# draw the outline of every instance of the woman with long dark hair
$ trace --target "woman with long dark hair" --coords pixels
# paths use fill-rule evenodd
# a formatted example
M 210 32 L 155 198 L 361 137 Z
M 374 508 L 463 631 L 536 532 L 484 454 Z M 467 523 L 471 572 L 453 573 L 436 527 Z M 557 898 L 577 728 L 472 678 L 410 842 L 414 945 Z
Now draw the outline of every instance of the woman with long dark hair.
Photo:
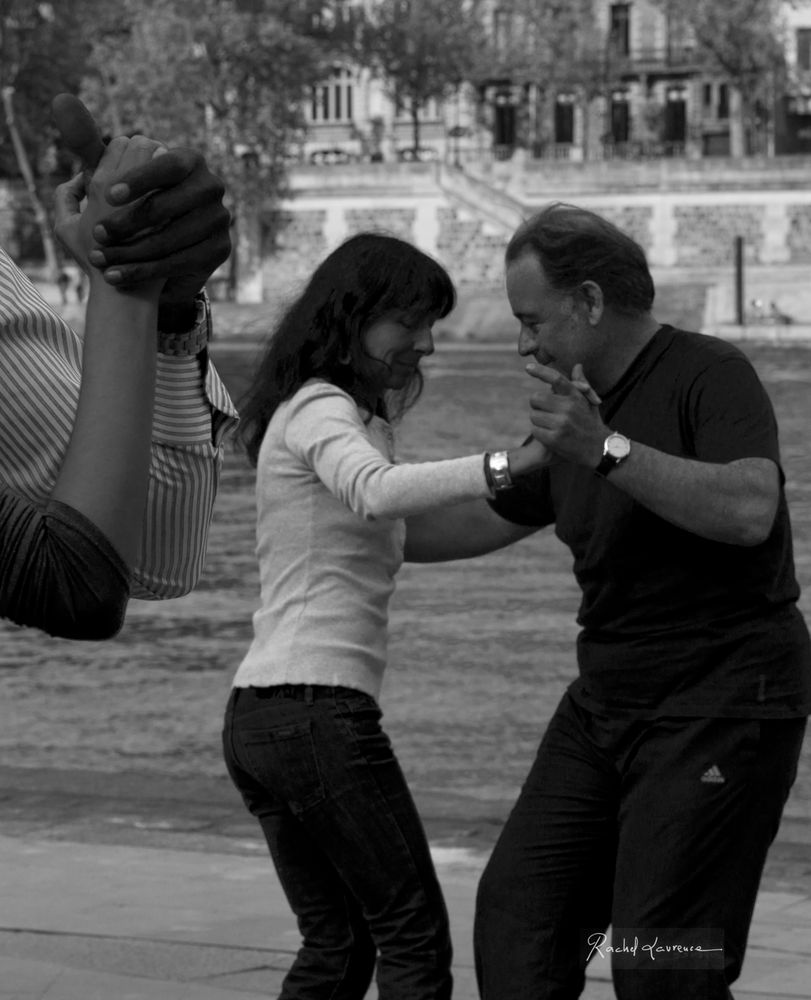
M 261 606 L 254 616 L 254 640 L 237 672 L 226 712 L 224 750 L 229 773 L 263 830 L 283 888 L 297 918 L 304 942 L 282 987 L 281 998 L 363 1000 L 379 954 L 377 981 L 380 1000 L 426 1000 L 451 996 L 451 948 L 447 914 L 423 828 L 388 738 L 380 727 L 379 693 L 386 657 L 388 603 L 403 556 L 407 518 L 465 501 L 480 501 L 545 461 L 544 448 L 533 442 L 512 451 L 415 464 L 394 464 L 391 420 L 417 399 L 421 387 L 420 360 L 433 351 L 432 324 L 451 310 L 456 296 L 449 276 L 435 261 L 403 240 L 367 232 L 349 239 L 324 260 L 277 326 L 241 409 L 243 441 L 257 472 L 257 548 L 261 581 Z

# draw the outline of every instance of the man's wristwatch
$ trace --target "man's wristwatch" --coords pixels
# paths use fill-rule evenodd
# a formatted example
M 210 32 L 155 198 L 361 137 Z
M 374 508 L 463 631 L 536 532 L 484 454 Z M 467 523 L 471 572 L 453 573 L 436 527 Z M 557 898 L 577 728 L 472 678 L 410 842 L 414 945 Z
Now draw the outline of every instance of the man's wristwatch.
M 513 481 L 511 476 L 508 451 L 485 453 L 484 465 L 485 477 L 490 490 L 493 495 L 501 491 L 513 487 Z
M 605 477 L 617 466 L 627 459 L 631 448 L 631 441 L 623 435 L 616 432 L 611 432 L 604 441 L 602 458 L 595 470 L 598 475 Z
M 207 346 L 211 330 L 210 307 L 207 293 L 203 290 L 189 302 L 174 306 L 160 306 L 158 314 L 158 350 L 161 354 L 173 356 L 196 356 Z

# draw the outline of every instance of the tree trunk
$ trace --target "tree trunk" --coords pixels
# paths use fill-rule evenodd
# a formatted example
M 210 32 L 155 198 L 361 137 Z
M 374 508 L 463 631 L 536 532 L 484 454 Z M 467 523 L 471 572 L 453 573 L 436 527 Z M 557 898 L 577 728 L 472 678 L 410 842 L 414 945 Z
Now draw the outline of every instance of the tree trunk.
M 230 235 L 231 239 L 231 252 L 227 262 L 227 284 L 226 297 L 228 301 L 239 301 L 240 257 L 240 239 L 241 231 L 239 210 L 237 205 L 233 204 L 228 206 L 231 213 Z
M 100 73 L 102 84 L 108 104 L 108 108 L 111 119 L 112 127 L 112 135 L 117 136 L 122 135 L 124 131 L 123 127 L 117 99 L 114 93 L 110 74 L 102 66 Z
M 59 272 L 59 268 L 55 244 L 49 220 L 38 194 L 34 177 L 23 143 L 16 125 L 13 103 L 14 88 L 9 86 L 2 89 L 2 98 L 6 120 L 20 171 L 24 179 L 31 201 L 37 225 L 39 229 L 50 278 L 55 282 Z
M 415 156 L 417 156 L 420 146 L 420 134 L 419 111 L 420 106 L 416 100 L 412 99 L 411 102 L 411 111 L 413 131 L 413 144 L 415 152 Z

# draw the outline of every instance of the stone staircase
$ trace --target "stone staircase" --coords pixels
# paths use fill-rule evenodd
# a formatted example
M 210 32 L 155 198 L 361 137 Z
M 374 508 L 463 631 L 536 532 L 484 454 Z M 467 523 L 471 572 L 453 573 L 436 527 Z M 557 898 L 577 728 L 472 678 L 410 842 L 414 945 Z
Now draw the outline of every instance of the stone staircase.
M 437 254 L 452 271 L 456 281 L 463 285 L 475 285 L 493 288 L 500 286 L 503 279 L 503 255 L 506 244 L 515 229 L 528 214 L 525 206 L 504 192 L 460 168 L 440 165 L 437 172 L 437 182 L 446 199 L 447 206 L 439 209 L 439 231 L 437 239 Z

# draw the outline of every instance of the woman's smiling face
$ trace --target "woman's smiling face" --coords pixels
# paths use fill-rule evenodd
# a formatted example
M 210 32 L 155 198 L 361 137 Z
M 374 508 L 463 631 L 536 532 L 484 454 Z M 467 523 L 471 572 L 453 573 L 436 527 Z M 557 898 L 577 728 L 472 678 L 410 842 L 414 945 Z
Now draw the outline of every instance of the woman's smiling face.
M 408 316 L 389 315 L 373 322 L 364 332 L 362 340 L 364 352 L 364 374 L 378 391 L 403 389 L 415 374 L 422 358 L 433 353 L 434 347 L 432 331 L 434 316 L 424 316 L 416 320 Z

